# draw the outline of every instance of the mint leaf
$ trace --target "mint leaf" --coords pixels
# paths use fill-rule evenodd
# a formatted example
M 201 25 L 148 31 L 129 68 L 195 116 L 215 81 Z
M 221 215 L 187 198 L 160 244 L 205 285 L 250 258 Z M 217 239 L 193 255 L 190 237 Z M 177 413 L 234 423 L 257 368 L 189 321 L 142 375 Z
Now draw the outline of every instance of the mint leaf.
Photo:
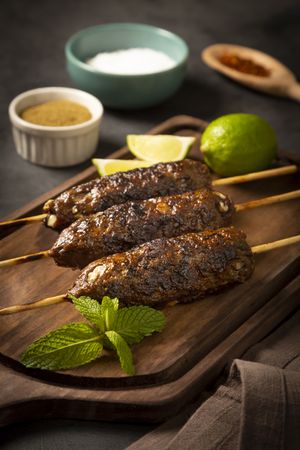
M 133 357 L 129 346 L 139 342 L 145 337 L 157 331 L 161 331 L 165 325 L 165 317 L 163 313 L 147 306 L 136 306 L 118 309 L 119 303 L 118 298 L 103 297 L 101 304 L 95 300 L 87 296 L 76 297 L 69 295 L 76 309 L 88 320 L 92 323 L 94 327 L 84 323 L 72 323 L 61 327 L 39 339 L 28 347 L 21 357 L 21 362 L 27 367 L 54 370 L 73 368 L 88 363 L 101 355 L 104 346 L 109 349 L 117 352 L 122 369 L 129 375 L 134 375 Z
M 101 306 L 105 307 L 104 308 L 112 306 L 115 310 L 116 311 L 118 311 L 119 303 L 119 302 L 118 298 L 115 298 L 111 299 L 110 297 L 106 296 L 105 295 L 102 299 Z
M 126 308 L 121 308 L 118 313 L 114 326 L 114 330 L 124 338 L 129 345 L 140 342 L 145 336 L 149 336 L 154 332 L 159 332 L 165 327 L 165 317 L 162 312 L 146 306 L 134 306 Z
M 114 329 L 114 325 L 118 314 L 118 298 L 112 299 L 106 296 L 102 298 L 101 309 L 101 313 L 104 320 L 106 330 L 112 330 Z
M 26 367 L 53 370 L 67 369 L 76 367 L 87 363 L 99 357 L 102 352 L 103 346 L 100 336 L 95 329 L 88 325 L 83 323 L 70 323 L 59 328 L 49 333 L 36 341 L 28 347 L 21 357 L 21 361 Z
M 81 296 L 78 298 L 72 295 L 69 295 L 75 307 L 85 318 L 98 327 L 101 332 L 105 332 L 105 326 L 104 319 L 102 315 L 102 310 L 101 306 L 98 301 L 86 296 Z
M 115 349 L 118 355 L 120 361 L 121 367 L 128 375 L 133 375 L 135 372 L 133 364 L 133 360 L 132 353 L 129 347 L 124 339 L 119 334 L 114 331 L 107 331 L 105 334 L 108 339 Z

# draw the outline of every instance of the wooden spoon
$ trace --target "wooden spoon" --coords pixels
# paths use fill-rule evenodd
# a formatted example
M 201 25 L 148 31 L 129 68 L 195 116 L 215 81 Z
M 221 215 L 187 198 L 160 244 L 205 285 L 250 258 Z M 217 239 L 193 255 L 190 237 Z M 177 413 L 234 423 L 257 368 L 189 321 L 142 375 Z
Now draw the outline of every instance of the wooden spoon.
M 225 44 L 216 44 L 205 48 L 202 52 L 202 58 L 205 63 L 212 68 L 231 78 L 240 83 L 252 88 L 274 95 L 292 98 L 297 101 L 300 101 L 300 85 L 297 81 L 295 75 L 288 68 L 272 57 L 264 53 L 254 49 L 237 45 Z M 251 74 L 243 73 L 237 70 L 227 66 L 220 62 L 220 58 L 224 53 L 233 54 L 241 58 L 249 59 L 262 66 L 271 73 L 267 76 L 260 76 Z

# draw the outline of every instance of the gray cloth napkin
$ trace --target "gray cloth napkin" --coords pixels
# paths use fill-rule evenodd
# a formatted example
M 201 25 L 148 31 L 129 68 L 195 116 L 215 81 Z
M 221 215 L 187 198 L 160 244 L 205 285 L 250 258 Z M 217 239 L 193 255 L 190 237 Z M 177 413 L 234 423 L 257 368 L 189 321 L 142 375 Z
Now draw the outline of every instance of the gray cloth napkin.
M 220 386 L 215 393 L 199 407 L 195 404 L 176 417 L 168 421 L 130 446 L 126 450 L 217 450 L 296 450 L 300 449 L 300 311 L 267 338 L 246 352 L 242 359 L 236 359 L 231 367 L 228 379 L 225 384 Z

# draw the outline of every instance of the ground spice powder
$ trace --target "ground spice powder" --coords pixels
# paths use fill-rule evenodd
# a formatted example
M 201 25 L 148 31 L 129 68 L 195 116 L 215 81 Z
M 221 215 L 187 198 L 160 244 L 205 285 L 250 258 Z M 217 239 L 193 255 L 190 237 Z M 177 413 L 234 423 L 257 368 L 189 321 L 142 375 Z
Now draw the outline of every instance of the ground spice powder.
M 241 72 L 244 73 L 262 77 L 266 77 L 270 76 L 270 71 L 263 66 L 254 62 L 254 61 L 250 59 L 242 58 L 235 54 L 226 52 L 219 57 L 219 61 L 226 66 Z
M 27 108 L 20 115 L 22 119 L 37 125 L 50 126 L 70 126 L 79 124 L 87 121 L 92 118 L 90 111 L 84 106 L 68 100 L 54 100 Z

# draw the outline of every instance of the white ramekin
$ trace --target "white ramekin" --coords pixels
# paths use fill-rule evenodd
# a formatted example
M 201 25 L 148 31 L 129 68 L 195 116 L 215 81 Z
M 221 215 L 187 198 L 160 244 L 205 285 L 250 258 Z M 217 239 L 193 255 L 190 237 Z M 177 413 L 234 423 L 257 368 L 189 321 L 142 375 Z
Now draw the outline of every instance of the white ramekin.
M 92 156 L 97 146 L 99 138 L 100 124 L 103 114 L 103 107 L 100 101 L 92 95 L 86 92 L 76 89 L 61 87 L 46 87 L 27 91 L 17 96 L 9 105 L 9 114 L 12 125 L 12 129 L 15 146 L 18 154 L 25 159 L 30 161 L 35 164 L 52 167 L 61 167 L 74 165 L 83 162 Z M 34 105 L 56 99 L 65 99 L 79 103 L 88 108 L 92 116 L 90 120 L 77 125 L 57 127 L 36 125 L 26 121 L 20 117 L 20 113 L 25 109 Z

